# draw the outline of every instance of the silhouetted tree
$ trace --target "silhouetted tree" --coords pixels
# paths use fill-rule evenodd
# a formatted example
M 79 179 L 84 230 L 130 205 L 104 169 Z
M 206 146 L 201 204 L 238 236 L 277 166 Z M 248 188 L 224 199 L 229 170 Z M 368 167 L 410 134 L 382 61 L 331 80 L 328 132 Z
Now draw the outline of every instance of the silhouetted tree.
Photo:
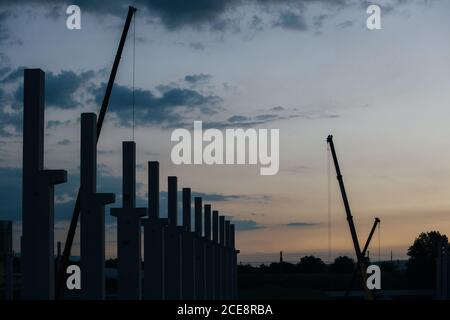
M 354 270 L 356 266 L 355 261 L 351 258 L 347 256 L 338 256 L 334 261 L 329 267 L 329 270 L 331 273 L 342 274 L 352 273 Z
M 321 273 L 326 271 L 326 266 L 324 262 L 319 258 L 312 256 L 305 256 L 300 259 L 300 261 L 297 265 L 298 271 L 302 273 Z
M 447 236 L 443 235 L 436 231 L 433 231 L 425 233 L 421 233 L 415 240 L 412 246 L 408 250 L 409 259 L 407 265 L 407 271 L 408 281 L 411 286 L 418 289 L 430 289 L 435 288 L 436 282 L 436 261 L 438 249 L 438 245 L 443 241 L 447 241 Z

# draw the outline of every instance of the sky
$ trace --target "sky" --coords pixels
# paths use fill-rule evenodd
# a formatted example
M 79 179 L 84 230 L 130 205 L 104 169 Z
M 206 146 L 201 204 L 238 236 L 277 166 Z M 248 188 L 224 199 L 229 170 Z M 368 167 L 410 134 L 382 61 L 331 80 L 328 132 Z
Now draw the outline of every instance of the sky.
M 81 112 L 98 112 L 126 16 L 128 4 L 138 8 L 127 39 L 98 148 L 98 191 L 117 193 L 117 206 L 121 206 L 121 142 L 132 139 L 133 48 L 135 56 L 135 140 L 137 144 L 138 205 L 146 207 L 147 161 L 159 161 L 161 169 L 161 213 L 166 216 L 167 175 L 177 175 L 179 187 L 189 187 L 237 226 L 236 242 L 241 261 L 252 262 L 277 260 L 279 250 L 292 260 L 298 260 L 302 255 L 313 254 L 328 260 L 328 214 L 331 218 L 331 257 L 353 253 L 351 239 L 333 167 L 330 163 L 325 139 L 328 134 L 333 135 L 360 241 L 365 241 L 375 217 L 381 218 L 381 226 L 370 247 L 372 257 L 404 259 L 409 246 L 421 232 L 435 230 L 450 235 L 450 149 L 448 124 L 450 93 L 450 37 L 449 2 L 437 0 L 390 0 L 380 1 L 332 0 L 168 1 L 153 0 L 123 1 L 77 1 L 81 11 L 81 30 L 68 30 L 66 25 L 68 1 L 0 1 L 0 218 L 14 220 L 14 247 L 18 252 L 21 218 L 22 104 L 23 68 L 41 68 L 46 74 L 45 168 L 66 169 L 69 174 L 68 183 L 55 187 L 56 241 L 64 241 L 79 180 L 79 121 Z M 224 130 L 228 128 L 280 129 L 280 169 L 277 175 L 261 176 L 255 165 L 173 165 L 170 156 L 174 143 L 170 141 L 171 132 L 179 127 L 193 131 L 193 120 L 202 120 L 204 126 Z M 382 30 L 368 30 L 366 9 L 371 3 L 381 6 Z M 107 256 L 115 256 L 116 226 L 107 209 Z M 79 253 L 78 236 L 72 253 Z

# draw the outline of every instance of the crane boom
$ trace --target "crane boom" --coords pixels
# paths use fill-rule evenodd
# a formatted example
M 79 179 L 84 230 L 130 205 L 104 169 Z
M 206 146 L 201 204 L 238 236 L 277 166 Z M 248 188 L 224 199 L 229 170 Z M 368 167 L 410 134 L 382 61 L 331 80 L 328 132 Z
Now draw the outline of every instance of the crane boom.
M 123 30 L 110 75 L 101 107 L 97 123 L 97 142 L 98 142 L 109 102 L 118 68 L 127 36 L 130 25 L 134 14 L 137 10 L 135 7 L 129 6 L 128 12 Z M 58 268 L 56 286 L 56 295 L 57 299 L 62 299 L 64 296 L 65 272 L 69 259 L 79 217 L 80 211 L 80 194 L 78 190 L 78 193 L 75 204 L 62 256 Z
M 346 213 L 347 219 L 349 226 L 352 239 L 357 259 L 357 263 L 359 267 L 361 275 L 361 278 L 366 297 L 366 299 L 371 300 L 373 299 L 371 292 L 368 289 L 366 285 L 366 271 L 364 257 L 361 250 L 352 215 L 351 210 L 345 188 L 337 157 L 333 141 L 333 136 L 329 135 L 327 138 L 327 143 L 329 144 L 332 155 L 338 181 Z
M 376 217 L 373 225 L 368 238 L 366 241 L 365 245 L 362 252 L 363 257 L 364 257 L 370 244 L 372 238 L 377 226 L 380 222 L 380 219 L 377 217 Z
M 367 239 L 364 247 L 362 253 L 363 257 L 365 257 L 367 250 L 370 244 L 372 238 L 377 226 L 380 222 L 380 218 L 376 217 L 374 223 Z M 357 266 L 354 271 L 348 288 L 346 291 L 345 296 L 348 297 L 353 286 L 354 281 L 356 277 L 357 273 L 359 269 L 358 266 Z

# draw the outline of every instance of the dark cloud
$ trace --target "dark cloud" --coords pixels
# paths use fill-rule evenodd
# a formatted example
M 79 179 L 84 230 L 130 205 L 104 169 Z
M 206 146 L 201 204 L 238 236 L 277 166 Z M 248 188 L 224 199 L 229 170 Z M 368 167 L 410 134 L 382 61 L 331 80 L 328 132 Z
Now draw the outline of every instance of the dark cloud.
M 69 109 L 77 107 L 81 105 L 79 98 L 79 90 L 85 86 L 89 86 L 95 75 L 95 71 L 87 71 L 78 74 L 72 71 L 64 70 L 57 74 L 50 72 L 45 72 L 45 102 L 48 107 L 56 107 L 62 109 Z M 25 67 L 20 67 L 10 71 L 0 81 L 1 84 L 10 85 L 19 84 L 13 95 L 12 107 L 19 110 L 22 106 L 23 98 L 23 75 Z
M 203 51 L 205 48 L 204 44 L 203 44 L 200 42 L 193 42 L 189 43 L 189 46 L 194 49 L 196 50 Z
M 243 197 L 236 195 L 229 195 L 214 193 L 209 193 L 193 192 L 192 195 L 194 197 L 201 197 L 204 201 L 217 202 L 221 202 L 234 200 L 238 200 Z
M 334 13 L 346 7 L 366 7 L 373 2 L 365 0 L 285 0 L 228 0 L 224 1 L 214 0 L 135 0 L 130 3 L 139 9 L 138 14 L 147 17 L 149 21 L 159 21 L 167 30 L 178 30 L 185 27 L 190 27 L 197 29 L 209 28 L 209 30 L 221 32 L 228 30 L 235 32 L 240 31 L 240 21 L 245 19 L 253 30 L 261 30 L 264 22 L 252 9 L 250 17 L 238 13 L 243 6 L 250 6 L 278 16 L 278 19 L 274 25 L 285 29 L 305 31 L 308 27 L 303 15 L 303 12 L 313 5 L 320 5 L 329 12 Z M 126 15 L 128 4 L 119 0 L 110 0 L 106 5 L 103 1 L 79 0 L 75 3 L 85 12 L 101 15 L 112 15 L 124 19 Z M 72 2 L 57 0 L 26 0 L 19 3 L 24 5 L 45 4 L 48 10 L 47 17 L 55 19 L 65 15 L 65 10 Z M 410 3 L 426 4 L 430 1 L 424 0 L 407 1 L 403 0 L 392 0 L 381 6 L 384 12 L 392 12 L 396 7 Z M 327 18 L 329 13 L 312 18 L 312 24 L 319 28 Z M 0 7 L 6 7 L 16 5 L 20 2 L 14 0 L 1 0 Z M 3 20 L 9 19 L 8 13 L 3 13 Z M 8 37 L 7 33 L 3 32 L 3 37 Z M 0 40 L 2 34 L 0 26 Z M 0 12 L 0 25 L 2 16 Z
M 195 90 L 166 85 L 158 87 L 158 95 L 149 90 L 141 89 L 136 89 L 134 93 L 135 99 L 135 117 L 137 125 L 160 125 L 164 127 L 177 127 L 185 125 L 184 118 L 198 114 L 205 115 L 212 115 L 218 112 L 221 108 L 222 99 L 215 95 L 205 95 Z M 87 97 L 93 97 L 93 101 L 98 105 L 102 103 L 106 84 L 96 85 L 95 80 L 96 72 L 90 71 L 79 73 L 65 69 L 59 73 L 46 72 L 46 106 L 61 109 L 73 109 L 81 106 Z M 5 113 L 4 109 L 0 108 L 0 124 L 4 125 L 0 129 L 0 135 L 4 136 L 11 135 L 4 127 L 8 124 L 14 126 L 18 132 L 20 131 L 23 94 L 23 66 L 9 71 L 0 79 L 0 83 L 7 85 L 14 85 L 16 88 L 11 95 L 0 89 L 0 101 L 3 105 L 9 104 L 16 113 Z M 133 93 L 132 89 L 126 86 L 115 84 L 111 97 L 108 111 L 117 115 L 121 125 L 130 126 L 132 119 L 131 105 Z M 192 84 L 206 81 L 212 77 L 206 74 L 186 75 L 185 80 Z M 47 123 L 47 129 L 68 124 L 67 121 L 52 120 Z
M 140 125 L 157 124 L 166 127 L 176 127 L 185 125 L 184 118 L 191 113 L 199 112 L 202 114 L 211 115 L 217 113 L 220 108 L 220 104 L 222 100 L 219 96 L 209 95 L 204 95 L 195 90 L 175 87 L 165 87 L 164 92 L 159 96 L 154 95 L 150 90 L 139 89 L 135 90 L 135 116 L 136 124 Z M 132 99 L 132 92 L 131 88 L 120 85 L 116 85 L 111 96 L 109 111 L 118 115 L 121 124 L 127 126 L 131 125 L 132 117 L 131 105 Z M 103 98 L 104 86 L 93 89 L 96 102 L 100 103 Z M 185 112 L 180 112 L 180 108 L 184 108 Z
M 337 27 L 342 28 L 347 28 L 352 26 L 353 25 L 353 21 L 349 20 L 347 20 L 345 21 L 338 24 L 337 23 Z
M 252 116 L 234 115 L 230 117 L 223 121 L 213 121 L 203 123 L 203 128 L 207 129 L 212 128 L 222 129 L 232 127 L 239 127 L 244 128 L 253 127 L 265 124 L 276 121 L 289 119 L 301 117 L 302 118 L 307 118 L 307 116 L 298 113 L 288 114 L 272 114 L 264 113 L 258 115 Z M 281 111 L 279 108 L 275 111 Z
M 0 167 L 0 215 L 1 219 L 6 219 L 16 221 L 21 220 L 22 172 L 21 168 Z M 74 174 L 69 174 L 67 183 L 61 184 L 55 187 L 55 216 L 55 220 L 67 220 L 71 217 L 79 184 L 79 173 Z M 98 178 L 98 192 L 112 192 L 116 194 L 116 202 L 113 206 L 121 206 L 120 197 L 122 187 L 122 178 L 108 175 L 103 175 L 99 169 Z M 109 214 L 106 215 L 108 221 L 112 221 Z M 138 202 L 143 203 L 142 199 L 138 198 Z M 61 199 L 68 199 L 62 202 Z
M 253 220 L 241 220 L 232 218 L 231 221 L 235 226 L 235 229 L 238 231 L 247 231 L 261 229 L 266 227 Z
M 284 29 L 301 31 L 305 31 L 309 29 L 308 28 L 304 16 L 290 11 L 285 11 L 281 13 L 280 14 L 278 20 L 273 24 Z
M 0 137 L 13 137 L 18 135 L 22 130 L 22 111 L 12 112 L 7 112 L 2 108 L 0 106 Z M 0 88 L 0 103 L 4 103 L 4 98 L 5 100 L 4 94 Z M 9 130 L 10 127 L 13 130 Z
M 319 223 L 314 223 L 298 222 L 292 222 L 287 224 L 286 225 L 286 226 L 291 227 L 299 227 L 304 228 L 317 226 L 318 224 Z
M 19 220 L 21 213 L 21 188 L 22 170 L 18 168 L 0 168 L 0 213 L 1 219 L 6 220 Z
M 313 23 L 316 28 L 321 28 L 323 25 L 325 20 L 329 18 L 330 15 L 326 14 L 320 14 L 320 15 L 313 17 Z
M 250 118 L 243 116 L 238 115 L 234 115 L 228 118 L 228 122 L 233 123 L 237 123 L 247 121 L 251 120 L 250 119 Z
M 285 109 L 281 106 L 277 106 L 270 109 L 272 111 L 284 111 Z
M 15 136 L 22 131 L 23 82 L 24 67 L 19 67 L 13 70 L 7 67 L 2 67 L 2 77 L 0 81 L 2 85 L 0 89 L 0 136 L 5 137 Z M 57 74 L 50 72 L 46 72 L 45 77 L 45 100 L 46 106 L 62 109 L 69 109 L 81 106 L 80 95 L 80 90 L 93 85 L 92 81 L 95 75 L 94 71 L 83 72 L 78 74 L 72 71 L 64 70 Z M 63 121 L 52 120 L 47 122 L 47 129 L 61 125 L 67 124 L 71 121 Z M 10 106 L 12 110 L 5 112 L 5 106 Z M 15 130 L 6 130 L 7 125 L 12 126 Z
M 45 77 L 45 98 L 46 106 L 50 107 L 54 107 L 62 109 L 72 109 L 81 106 L 81 102 L 79 100 L 78 90 L 92 80 L 95 74 L 93 71 L 89 71 L 78 74 L 72 71 L 64 70 L 57 74 L 50 72 L 46 72 Z M 15 96 L 20 107 L 23 100 L 23 86 L 21 85 L 17 90 Z M 23 69 L 21 69 L 21 77 L 23 74 Z
M 49 120 L 48 122 L 47 120 L 46 128 L 49 129 L 56 128 L 56 127 L 69 125 L 71 122 L 71 120 L 62 121 L 56 120 Z
M 12 13 L 8 10 L 3 10 L 5 11 L 0 11 L 0 44 L 7 45 L 16 44 L 20 44 L 20 41 L 13 41 L 6 26 L 6 21 L 12 17 Z
M 186 75 L 184 79 L 187 83 L 194 84 L 203 83 L 209 81 L 212 77 L 212 76 L 208 74 L 204 74 L 200 73 L 202 74 Z
M 68 139 L 63 139 L 59 141 L 58 140 L 58 145 L 62 145 L 65 146 L 70 144 L 72 142 Z

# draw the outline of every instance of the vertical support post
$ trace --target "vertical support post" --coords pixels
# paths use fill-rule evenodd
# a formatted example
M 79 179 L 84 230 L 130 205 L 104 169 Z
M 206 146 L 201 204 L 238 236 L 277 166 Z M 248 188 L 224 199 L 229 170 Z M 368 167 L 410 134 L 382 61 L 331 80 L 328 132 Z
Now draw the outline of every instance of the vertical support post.
M 23 160 L 22 193 L 22 226 L 23 238 L 21 254 L 22 264 L 22 298 L 26 300 L 54 299 L 55 282 L 54 278 L 54 185 L 62 183 L 67 181 L 67 173 L 63 170 L 44 170 L 44 116 L 45 94 L 45 73 L 39 69 L 25 69 L 24 74 Z
M 232 285 L 231 299 L 237 299 L 238 295 L 237 280 L 237 251 L 235 247 L 235 225 L 231 223 L 230 228 L 230 246 L 232 251 L 231 268 L 232 272 L 231 273 L 231 287 Z
M 194 200 L 195 222 L 196 248 L 195 246 L 196 262 L 195 261 L 196 269 L 196 299 L 205 299 L 205 246 L 205 242 L 202 235 L 202 225 L 203 227 L 202 218 L 202 197 L 195 197 Z
M 448 242 L 446 241 L 444 242 L 443 251 L 442 268 L 443 270 L 442 285 L 443 299 L 448 300 L 449 298 L 449 288 L 448 286 L 449 278 L 448 251 Z
M 230 288 L 231 280 L 230 274 L 231 276 L 231 267 L 230 269 L 231 264 L 230 235 L 230 221 L 226 220 L 225 219 L 224 246 L 224 291 L 225 299 L 230 299 L 231 295 L 230 292 L 231 292 Z
M 166 219 L 160 219 L 159 196 L 159 162 L 151 160 L 148 164 L 148 219 L 143 219 L 144 231 L 144 274 L 143 297 L 147 300 L 161 300 L 165 298 L 164 289 L 165 270 L 164 266 L 165 258 L 164 251 L 164 235 Z
M 220 263 L 220 281 L 219 285 L 220 299 L 224 299 L 225 297 L 225 266 L 226 268 L 225 259 L 225 217 L 223 216 L 219 216 L 219 241 Z
M 123 170 L 122 168 L 123 183 L 122 187 L 123 191 L 123 199 L 122 208 L 111 208 L 111 215 L 117 218 L 117 247 L 118 263 L 117 267 L 118 273 L 118 297 L 122 300 L 141 300 L 141 218 L 147 214 L 147 208 L 136 208 L 136 145 L 133 141 L 123 142 Z
M 217 210 L 213 210 L 213 215 L 212 234 L 214 246 L 213 245 L 214 263 L 214 285 L 213 283 L 214 289 L 214 294 L 213 299 L 220 299 L 220 279 L 221 275 L 220 262 L 220 258 L 219 235 L 219 214 Z
M 0 265 L 1 273 L 3 277 L 4 297 L 5 300 L 13 300 L 13 260 L 14 254 L 12 248 L 12 221 L 0 220 Z
M 182 238 L 181 235 L 182 228 L 177 228 L 177 218 L 178 214 L 177 205 L 177 177 L 173 176 L 168 176 L 168 224 L 165 230 L 165 298 L 169 300 L 177 300 L 182 298 L 182 263 L 181 254 L 182 250 L 181 245 Z
M 83 113 L 81 116 L 81 138 L 80 195 L 81 217 L 80 221 L 81 263 L 81 269 L 82 273 L 81 282 L 83 298 L 90 300 L 100 300 L 105 299 L 105 276 L 104 272 L 105 266 L 105 205 L 115 202 L 115 195 L 111 193 L 97 193 L 96 188 L 97 162 L 96 130 L 97 116 L 93 113 Z
M 214 268 L 213 243 L 211 237 L 211 204 L 204 204 L 204 222 L 205 244 L 206 244 L 205 249 L 205 276 L 206 282 L 205 286 L 206 290 L 205 299 L 213 299 L 214 294 L 213 293 L 214 289 L 213 284 L 214 286 Z
M 177 177 L 173 176 L 169 176 L 168 179 L 168 222 L 170 226 L 177 226 L 178 215 L 177 204 Z
M 183 266 L 182 275 L 182 299 L 192 300 L 195 299 L 195 237 L 191 230 L 191 188 L 183 188 L 182 192 L 183 200 L 183 207 L 182 205 L 183 213 L 183 230 L 182 235 L 183 239 L 182 250 L 182 268 Z

